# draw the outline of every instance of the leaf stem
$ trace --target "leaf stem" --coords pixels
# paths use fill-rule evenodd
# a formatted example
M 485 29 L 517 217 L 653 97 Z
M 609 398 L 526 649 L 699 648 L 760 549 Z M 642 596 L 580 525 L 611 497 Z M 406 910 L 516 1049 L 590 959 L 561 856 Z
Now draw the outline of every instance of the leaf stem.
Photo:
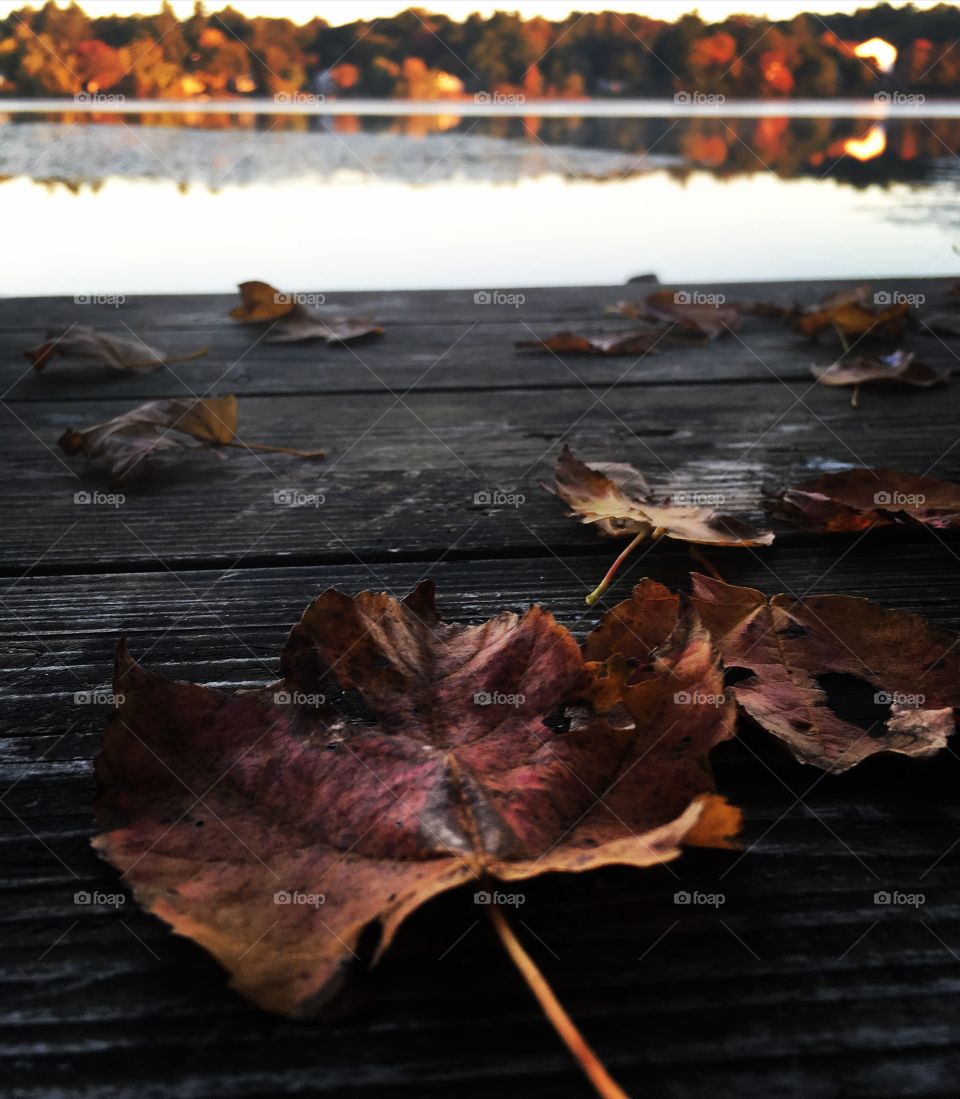
M 629 1099 L 626 1092 L 614 1081 L 560 1003 L 544 976 L 518 940 L 500 907 L 493 902 L 488 909 L 491 921 L 508 954 L 543 1010 L 547 1018 L 597 1092 L 601 1099 Z
M 326 451 L 321 450 L 315 451 L 303 451 L 287 447 L 248 443 L 234 440 L 221 445 L 232 446 L 252 451 L 272 453 L 281 453 L 303 458 L 321 458 L 326 457 Z
M 716 580 L 726 583 L 724 578 L 706 556 L 701 552 L 697 546 L 692 544 L 688 547 L 691 558 L 704 568 Z
M 615 560 L 599 584 L 591 593 L 587 595 L 585 600 L 588 606 L 592 606 L 599 600 L 609 587 L 613 578 L 625 560 L 630 554 L 647 536 L 648 531 L 644 529 L 637 534 Z M 656 528 L 653 533 L 654 538 L 663 533 L 662 528 Z

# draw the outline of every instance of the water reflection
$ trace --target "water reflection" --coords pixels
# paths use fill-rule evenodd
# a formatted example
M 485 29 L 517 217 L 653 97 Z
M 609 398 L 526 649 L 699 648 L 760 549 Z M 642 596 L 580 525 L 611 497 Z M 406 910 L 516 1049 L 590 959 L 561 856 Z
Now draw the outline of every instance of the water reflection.
M 445 135 L 456 139 L 465 155 L 475 143 L 467 138 L 497 139 L 540 151 L 571 149 L 623 154 L 631 160 L 598 158 L 595 167 L 583 155 L 565 167 L 562 154 L 554 160 L 554 169 L 562 174 L 620 179 L 631 170 L 666 169 L 679 178 L 692 171 L 709 171 L 721 178 L 767 171 L 783 179 L 829 177 L 854 186 L 943 179 L 944 170 L 952 171 L 960 154 L 960 119 L 940 118 L 895 119 L 877 123 L 876 119 L 771 117 L 753 118 L 587 118 L 525 117 L 462 118 L 454 113 L 416 116 L 188 114 L 58 114 L 46 116 L 1 116 L 0 130 L 0 172 L 49 180 L 49 172 L 12 170 L 3 152 L 12 144 L 11 127 L 37 125 L 39 121 L 130 129 L 221 132 L 256 136 L 288 134 L 328 134 L 345 138 L 376 135 L 420 139 Z M 73 180 L 92 182 L 91 173 L 81 170 Z M 105 163 L 103 177 L 123 168 Z M 541 161 L 533 159 L 530 174 L 539 174 Z

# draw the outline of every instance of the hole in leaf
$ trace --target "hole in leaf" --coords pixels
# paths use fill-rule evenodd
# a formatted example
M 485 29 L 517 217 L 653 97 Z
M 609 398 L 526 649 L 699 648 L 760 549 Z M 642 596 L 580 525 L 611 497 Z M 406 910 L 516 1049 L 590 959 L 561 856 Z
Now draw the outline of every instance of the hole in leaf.
M 751 669 L 738 666 L 732 666 L 726 668 L 724 672 L 724 687 L 732 687 L 755 674 Z
M 544 718 L 544 723 L 554 734 L 563 734 L 569 731 L 571 722 L 570 717 L 564 710 L 556 710 Z
M 885 735 L 885 722 L 889 718 L 891 709 L 887 696 L 867 681 L 855 675 L 844 673 L 825 673 L 817 677 L 817 683 L 827 696 L 827 704 L 838 717 L 859 727 L 872 736 L 880 738 Z

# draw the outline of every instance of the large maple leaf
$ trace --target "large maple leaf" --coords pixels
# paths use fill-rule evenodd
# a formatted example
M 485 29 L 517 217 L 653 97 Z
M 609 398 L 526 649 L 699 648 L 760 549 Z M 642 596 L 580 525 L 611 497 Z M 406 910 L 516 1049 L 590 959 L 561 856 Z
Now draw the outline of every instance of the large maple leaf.
M 231 973 L 235 988 L 264 1008 L 297 1015 L 313 1013 L 339 988 L 368 928 L 380 928 L 374 961 L 388 946 L 403 918 L 431 896 L 475 878 L 520 880 L 551 871 L 581 871 L 613 863 L 643 867 L 675 858 L 682 842 L 723 847 L 739 827 L 739 814 L 716 795 L 703 757 L 713 744 L 732 734 L 724 711 L 674 703 L 674 675 L 717 677 L 718 669 L 706 633 L 686 618 L 665 631 L 656 684 L 640 722 L 618 724 L 580 705 L 566 711 L 567 729 L 553 720 L 566 700 L 590 693 L 590 673 L 572 636 L 541 608 L 502 614 L 479 626 L 445 624 L 435 610 L 432 585 L 425 583 L 403 601 L 366 592 L 354 598 L 329 590 L 310 605 L 281 654 L 282 682 L 236 695 L 154 676 L 119 649 L 116 686 L 119 701 L 97 762 L 99 819 L 106 830 L 93 844 L 127 878 L 141 904 L 214 954 Z M 603 637 L 592 641 L 592 660 L 606 659 Z

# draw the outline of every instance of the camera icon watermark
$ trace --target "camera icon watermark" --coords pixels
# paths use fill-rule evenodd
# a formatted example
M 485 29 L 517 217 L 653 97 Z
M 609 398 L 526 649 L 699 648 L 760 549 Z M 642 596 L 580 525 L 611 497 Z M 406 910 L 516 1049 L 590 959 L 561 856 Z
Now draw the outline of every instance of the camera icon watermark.
M 100 106 L 102 107 L 123 104 L 126 100 L 126 96 L 122 94 L 83 91 L 73 94 L 73 102 L 78 105 Z
M 472 696 L 474 704 L 480 706 L 510 706 L 516 708 L 522 707 L 526 700 L 525 695 L 521 693 L 507 693 L 499 692 L 477 691 Z
M 886 507 L 912 507 L 923 506 L 926 502 L 926 494 L 916 493 L 890 492 L 883 490 L 875 493 L 873 499 L 875 505 Z
M 126 697 L 121 693 L 103 689 L 95 689 L 95 690 L 75 692 L 73 696 L 73 705 L 95 705 L 99 706 L 106 705 L 117 708 L 123 705 Z
M 874 905 L 901 906 L 918 908 L 924 905 L 926 900 L 925 893 L 909 893 L 896 890 L 889 891 L 881 890 L 874 894 L 873 901 Z
M 106 493 L 95 491 L 79 490 L 73 494 L 73 502 L 77 505 L 93 505 L 119 507 L 125 503 L 125 495 L 120 493 Z
M 515 492 L 506 492 L 499 489 L 484 489 L 473 494 L 473 505 L 483 507 L 511 507 L 518 508 L 526 502 L 526 494 Z
M 326 503 L 326 495 L 320 491 L 307 492 L 294 488 L 286 488 L 273 491 L 272 498 L 275 505 L 296 508 L 311 506 L 316 508 Z
M 695 305 L 719 307 L 724 305 L 727 297 L 721 293 L 710 293 L 694 290 L 677 290 L 672 297 L 675 305 Z
M 320 693 L 308 693 L 297 691 L 288 691 L 282 690 L 274 693 L 273 698 L 274 705 L 307 706 L 318 708 L 323 707 L 326 703 L 325 695 Z
M 73 904 L 83 906 L 95 906 L 121 908 L 126 902 L 126 896 L 121 893 L 106 893 L 98 891 L 90 891 L 82 890 L 74 893 Z
M 315 307 L 324 305 L 326 301 L 326 294 L 314 292 L 287 292 L 277 291 L 274 295 L 274 303 L 280 305 L 298 305 L 306 307 Z
M 274 94 L 273 99 L 274 104 L 281 105 L 316 106 L 325 104 L 326 97 L 322 94 L 307 93 L 296 91 L 294 92 L 278 92 Z
M 526 298 L 524 294 L 516 292 L 508 292 L 497 290 L 478 290 L 473 295 L 473 304 L 482 306 L 495 305 L 503 305 L 518 308 L 525 304 Z
M 308 893 L 297 890 L 277 890 L 273 896 L 273 903 L 277 905 L 305 905 L 317 908 L 325 903 L 325 894 Z
M 875 705 L 885 705 L 916 709 L 925 706 L 925 695 L 917 693 L 910 693 L 879 691 L 872 696 Z
M 479 891 L 474 894 L 474 903 L 480 905 L 487 905 L 494 904 L 504 906 L 508 906 L 519 907 L 525 903 L 525 895 L 521 893 L 506 893 L 498 891 Z
M 673 700 L 675 705 L 698 705 L 703 706 L 707 705 L 718 707 L 725 705 L 727 697 L 722 693 L 707 693 L 709 692 L 693 691 L 679 691 L 674 693 Z
M 475 104 L 482 105 L 511 106 L 519 106 L 525 104 L 527 97 L 520 93 L 511 93 L 481 91 L 474 94 L 473 99 Z
M 907 93 L 896 91 L 887 91 L 886 90 L 876 92 L 873 97 L 876 103 L 883 105 L 908 106 L 922 106 L 926 101 L 925 95 L 917 93 Z
M 126 296 L 120 293 L 94 293 L 84 294 L 74 294 L 74 304 L 80 306 L 87 306 L 91 305 L 112 307 L 118 310 L 126 301 Z
M 725 505 L 727 497 L 721 493 L 685 492 L 681 491 L 673 494 L 670 501 L 675 505 L 679 506 L 714 507 Z
M 681 90 L 674 93 L 673 99 L 675 104 L 686 106 L 716 106 L 723 105 L 726 101 L 726 96 L 718 93 L 706 93 L 696 90 Z
M 880 307 L 888 307 L 900 305 L 907 305 L 913 307 L 922 306 L 926 301 L 926 295 L 919 293 L 906 293 L 896 290 L 878 290 L 873 295 L 873 303 Z
M 679 891 L 674 894 L 673 900 L 674 904 L 688 906 L 698 906 L 719 908 L 727 901 L 724 893 L 706 893 L 695 890 L 693 891 Z

